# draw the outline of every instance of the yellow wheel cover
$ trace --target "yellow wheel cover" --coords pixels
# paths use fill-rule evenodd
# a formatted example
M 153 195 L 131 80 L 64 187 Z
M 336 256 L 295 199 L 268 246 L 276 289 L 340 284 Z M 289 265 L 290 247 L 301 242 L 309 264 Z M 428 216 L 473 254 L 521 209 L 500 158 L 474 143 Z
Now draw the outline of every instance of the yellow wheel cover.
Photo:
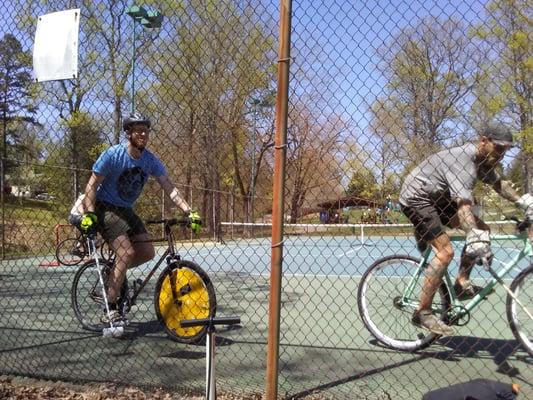
M 209 299 L 208 292 L 200 276 L 194 271 L 185 267 L 173 270 L 170 274 L 166 276 L 162 283 L 159 298 L 159 308 L 164 322 L 167 328 L 175 331 L 176 335 L 180 337 L 189 337 L 194 336 L 200 332 L 203 327 L 197 327 L 183 328 L 179 325 L 181 320 L 205 318 L 209 318 Z

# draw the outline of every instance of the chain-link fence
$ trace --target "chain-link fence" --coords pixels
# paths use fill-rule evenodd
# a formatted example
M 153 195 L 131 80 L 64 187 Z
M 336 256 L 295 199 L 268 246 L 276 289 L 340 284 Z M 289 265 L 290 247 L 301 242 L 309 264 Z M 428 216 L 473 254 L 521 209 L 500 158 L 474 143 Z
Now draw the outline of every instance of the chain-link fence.
M 443 339 L 416 327 L 410 321 L 420 299 L 420 286 L 428 274 L 417 275 L 419 254 L 413 234 L 413 221 L 422 216 L 428 241 L 440 236 L 433 215 L 406 215 L 405 205 L 424 210 L 424 194 L 471 197 L 458 189 L 457 181 L 473 188 L 471 199 L 494 234 L 514 235 L 515 225 L 501 217 L 522 214 L 512 202 L 512 188 L 502 184 L 505 200 L 491 188 L 492 173 L 480 177 L 499 151 L 496 138 L 480 142 L 479 134 L 488 122 L 502 122 L 512 129 L 516 146 L 506 152 L 496 172 L 523 194 L 533 188 L 532 0 L 497 0 L 468 2 L 399 0 L 391 2 L 293 2 L 284 203 L 284 229 L 278 391 L 284 398 L 419 398 L 429 390 L 481 377 L 521 385 L 525 398 L 532 397 L 532 273 L 518 275 L 531 264 L 527 241 L 507 237 L 492 241 L 495 270 L 509 269 L 502 279 L 508 287 L 516 276 L 524 277 L 512 287 L 526 311 L 500 285 L 483 300 L 456 300 L 450 290 L 459 271 L 463 242 L 441 243 L 441 255 L 454 250 L 449 285 L 438 290 L 432 311 L 455 330 Z M 121 0 L 81 1 L 1 1 L 0 56 L 2 160 L 0 303 L 0 355 L 3 373 L 87 382 L 115 382 L 201 393 L 204 386 L 204 347 L 170 340 L 158 318 L 161 314 L 157 278 L 165 262 L 143 289 L 128 315 L 130 322 L 123 339 L 108 339 L 82 328 L 73 310 L 71 288 L 80 265 L 64 265 L 57 260 L 56 247 L 77 232 L 66 222 L 70 208 L 87 184 L 95 159 L 110 146 L 128 143 L 121 124 L 132 108 L 151 118 L 152 132 L 148 148 L 159 157 L 182 195 L 203 217 L 203 229 L 199 236 L 176 227 L 176 250 L 182 258 L 198 263 L 208 275 L 216 292 L 217 316 L 241 316 L 242 325 L 218 329 L 216 368 L 218 391 L 252 396 L 265 390 L 273 186 L 279 3 L 266 1 L 147 1 L 141 6 L 164 15 L 159 28 L 127 14 L 133 4 Z M 32 77 L 32 46 L 38 16 L 71 8 L 81 8 L 78 79 L 35 83 Z M 148 182 L 134 209 L 144 221 L 179 215 L 179 211 L 154 179 Z M 466 145 L 415 175 L 420 184 L 401 190 L 407 176 L 432 153 Z M 155 261 L 127 272 L 131 291 L 149 273 Z M 470 278 L 477 286 L 492 282 L 490 271 L 475 265 Z M 154 238 L 164 237 L 162 224 L 147 227 Z M 448 209 L 454 202 L 438 207 L 443 217 L 457 218 Z M 167 244 L 156 242 L 156 261 Z M 371 271 L 366 270 L 381 257 L 390 257 Z M 467 182 L 475 174 L 489 184 Z M 458 222 L 465 228 L 468 215 Z

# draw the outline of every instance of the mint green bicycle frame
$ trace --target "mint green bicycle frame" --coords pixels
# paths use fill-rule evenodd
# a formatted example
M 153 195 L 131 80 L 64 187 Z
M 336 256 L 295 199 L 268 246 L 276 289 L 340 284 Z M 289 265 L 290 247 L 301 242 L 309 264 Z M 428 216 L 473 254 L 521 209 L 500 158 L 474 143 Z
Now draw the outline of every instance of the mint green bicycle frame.
M 455 321 L 470 313 L 482 300 L 499 282 L 506 275 L 524 258 L 533 256 L 533 248 L 526 232 L 518 235 L 497 235 L 491 236 L 491 241 L 494 242 L 508 240 L 516 241 L 521 240 L 523 244 L 521 251 L 506 263 L 502 261 L 502 267 L 496 271 L 496 277 L 493 276 L 489 283 L 473 298 L 465 304 L 459 301 L 453 287 L 453 283 L 447 269 L 444 275 L 444 281 L 449 291 L 451 303 L 448 313 L 448 317 L 450 321 Z M 411 279 L 405 291 L 402 296 L 402 304 L 405 306 L 411 306 L 415 310 L 418 306 L 418 293 L 414 294 L 416 285 L 426 267 L 432 251 L 430 245 L 424 253 L 422 259 L 416 272 Z M 459 242 L 464 241 L 464 237 L 460 236 L 454 236 L 449 239 L 453 242 Z M 433 311 L 442 312 L 442 309 L 437 309 L 433 305 Z

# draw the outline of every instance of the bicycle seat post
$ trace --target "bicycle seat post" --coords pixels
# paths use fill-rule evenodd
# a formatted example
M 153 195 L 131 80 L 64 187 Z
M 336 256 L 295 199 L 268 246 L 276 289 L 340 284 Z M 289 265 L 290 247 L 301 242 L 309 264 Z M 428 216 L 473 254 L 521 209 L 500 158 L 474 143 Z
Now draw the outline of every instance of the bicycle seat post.
M 231 325 L 240 324 L 240 317 L 210 317 L 210 318 L 186 320 L 180 321 L 181 327 L 207 326 L 206 349 L 206 400 L 216 400 L 215 369 L 214 370 L 215 363 L 215 325 Z

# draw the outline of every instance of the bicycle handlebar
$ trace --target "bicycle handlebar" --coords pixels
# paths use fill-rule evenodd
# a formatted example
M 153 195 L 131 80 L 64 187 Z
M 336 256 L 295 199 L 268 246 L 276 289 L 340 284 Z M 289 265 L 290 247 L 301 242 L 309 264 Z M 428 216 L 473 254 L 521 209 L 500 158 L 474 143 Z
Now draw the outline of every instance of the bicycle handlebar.
M 181 219 L 173 218 L 171 219 L 152 220 L 148 220 L 144 222 L 147 224 L 151 224 L 150 225 L 154 224 L 158 224 L 162 223 L 169 226 L 178 225 L 186 226 L 190 224 L 190 221 L 187 219 Z
M 504 215 L 502 219 L 507 220 L 514 221 L 519 232 L 524 232 L 530 228 L 532 224 L 532 223 L 527 216 L 524 220 L 521 220 L 517 217 L 513 215 Z

